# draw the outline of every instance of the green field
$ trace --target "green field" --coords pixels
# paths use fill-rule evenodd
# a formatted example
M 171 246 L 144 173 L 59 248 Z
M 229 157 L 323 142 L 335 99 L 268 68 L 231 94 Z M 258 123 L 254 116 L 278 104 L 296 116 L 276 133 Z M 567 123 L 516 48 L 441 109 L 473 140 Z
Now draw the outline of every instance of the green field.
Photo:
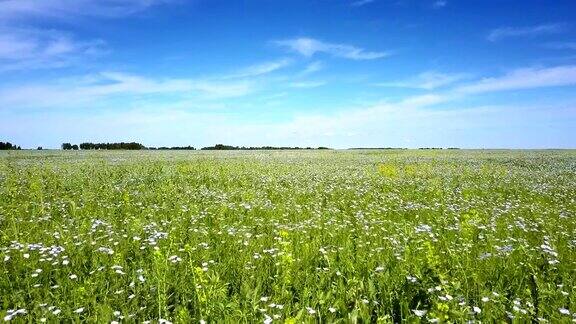
M 28 151 L 0 153 L 0 319 L 22 322 L 58 321 L 123 322 L 280 322 L 295 323 L 435 321 L 530 321 L 571 322 L 576 316 L 576 151 L 522 151 L 406 150 L 352 151 L 113 152 Z

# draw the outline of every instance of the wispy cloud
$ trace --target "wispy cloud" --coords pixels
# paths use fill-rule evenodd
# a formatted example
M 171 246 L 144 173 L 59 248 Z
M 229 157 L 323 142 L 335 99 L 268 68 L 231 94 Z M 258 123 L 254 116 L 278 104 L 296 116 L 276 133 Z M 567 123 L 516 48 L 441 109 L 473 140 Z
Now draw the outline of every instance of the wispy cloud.
M 316 61 L 307 65 L 303 71 L 299 74 L 302 76 L 308 75 L 319 71 L 323 69 L 324 67 L 324 63 L 320 61 Z
M 40 0 L 2 0 L 0 3 L 0 18 L 4 20 L 19 20 L 37 17 L 62 18 L 72 18 L 76 16 L 120 17 L 136 13 L 155 5 L 171 2 L 173 0 Z
M 446 6 L 447 6 L 448 2 L 444 0 L 437 0 L 439 1 L 435 1 L 432 6 L 437 9 L 442 8 Z
M 560 66 L 549 68 L 520 69 L 499 77 L 481 80 L 464 87 L 458 87 L 441 94 L 433 93 L 368 105 L 339 107 L 320 113 L 304 112 L 286 120 L 274 122 L 241 122 L 243 111 L 230 114 L 196 110 L 194 101 L 182 100 L 177 106 L 171 103 L 147 104 L 144 110 L 133 104 L 133 110 L 119 109 L 96 110 L 89 115 L 56 112 L 52 114 L 11 115 L 5 110 L 0 110 L 0 126 L 6 134 L 24 139 L 18 143 L 43 143 L 43 136 L 31 140 L 26 130 L 37 129 L 39 134 L 51 134 L 56 144 L 74 134 L 76 143 L 88 139 L 113 140 L 117 138 L 134 138 L 148 145 L 176 145 L 194 143 L 205 145 L 222 142 L 238 145 L 264 145 L 315 146 L 320 145 L 336 147 L 370 146 L 517 147 L 572 147 L 573 143 L 567 137 L 576 118 L 576 105 L 553 102 L 536 106 L 518 105 L 468 106 L 463 109 L 451 109 L 444 106 L 470 94 L 545 86 L 576 84 L 576 66 Z M 0 104 L 6 104 L 6 94 L 12 94 L 37 106 L 37 98 L 54 103 L 55 98 L 70 106 L 79 106 L 79 98 L 94 100 L 117 95 L 168 95 L 195 92 L 200 88 L 197 81 L 185 79 L 154 79 L 114 72 L 108 72 L 75 81 L 67 80 L 48 89 L 44 86 L 23 91 L 0 91 Z M 542 77 L 546 82 L 520 84 L 518 79 L 535 80 Z M 524 137 L 527 131 L 540 133 L 537 137 Z M 286 97 L 285 92 L 265 98 Z M 58 125 L 70 125 L 65 132 Z M 172 142 L 158 144 L 159 139 Z
M 426 72 L 419 75 L 415 78 L 404 81 L 375 84 L 378 86 L 418 88 L 428 90 L 435 90 L 443 88 L 443 94 L 439 97 L 434 93 L 427 95 L 416 97 L 419 101 L 423 98 L 432 98 L 432 102 L 436 102 L 436 98 L 442 98 L 443 101 L 454 100 L 458 100 L 470 95 L 476 95 L 495 92 L 566 86 L 572 86 L 576 85 L 576 65 L 561 65 L 552 67 L 532 67 L 515 69 L 501 76 L 482 78 L 474 81 L 470 80 L 472 76 L 464 73 L 446 74 L 434 72 Z M 470 82 L 459 85 L 455 85 L 456 83 L 465 80 Z
M 487 78 L 481 80 L 475 83 L 459 87 L 454 90 L 458 93 L 469 94 L 475 94 L 491 92 L 516 90 L 563 86 L 576 85 L 576 65 L 566 65 L 546 68 L 524 68 L 515 70 L 501 77 Z
M 351 6 L 356 7 L 364 6 L 365 5 L 375 2 L 375 0 L 359 0 L 351 3 Z
M 84 76 L 79 78 L 69 78 L 46 84 L 36 84 L 6 87 L 0 90 L 0 104 L 9 107 L 74 107 L 80 104 L 96 104 L 109 99 L 124 98 L 134 100 L 143 96 L 155 97 L 162 96 L 169 96 L 181 98 L 195 98 L 201 100 L 217 100 L 244 96 L 253 92 L 255 88 L 254 84 L 248 81 L 226 82 L 219 82 L 207 80 L 180 79 L 168 78 L 149 78 L 137 75 L 118 72 L 102 72 L 95 75 Z
M 55 30 L 24 29 L 16 28 L 0 28 L 0 71 L 13 70 L 38 69 L 65 67 L 80 61 L 82 58 L 99 56 L 108 52 L 105 42 L 101 40 L 80 41 L 76 39 L 70 34 Z
M 322 86 L 326 84 L 326 82 L 324 81 L 303 81 L 299 82 L 293 82 L 289 84 L 289 87 L 296 88 L 314 88 Z
M 201 146 L 225 143 L 236 145 L 316 146 L 320 145 L 340 148 L 364 146 L 447 147 L 479 148 L 484 147 L 520 147 L 524 148 L 555 147 L 573 148 L 573 142 L 567 134 L 573 134 L 569 127 L 576 121 L 576 106 L 556 104 L 544 105 L 515 105 L 469 106 L 464 109 L 429 109 L 424 106 L 414 106 L 393 102 L 365 107 L 350 107 L 340 110 L 314 114 L 307 113 L 276 122 L 264 123 L 256 121 L 246 122 L 238 115 L 196 111 L 192 109 L 172 109 L 162 106 L 147 110 L 117 110 L 95 111 L 88 115 L 67 114 L 63 113 L 26 115 L 13 115 L 0 110 L 0 126 L 5 134 L 19 143 L 30 147 L 39 145 L 56 147 L 63 141 L 81 142 L 87 140 L 107 142 L 122 139 L 135 140 L 151 146 L 187 145 L 191 143 Z M 526 133 L 537 133 L 535 137 L 526 136 Z
M 544 45 L 546 48 L 562 50 L 576 50 L 576 42 L 550 42 L 552 43 L 547 43 Z
M 553 24 L 544 24 L 535 26 L 521 27 L 504 27 L 495 29 L 490 32 L 487 37 L 488 40 L 493 42 L 501 40 L 506 38 L 517 37 L 528 37 L 560 33 L 566 31 L 569 25 L 562 23 L 555 23 Z
M 418 89 L 431 90 L 451 85 L 459 81 L 461 81 L 470 77 L 468 74 L 460 73 L 446 74 L 448 73 L 441 73 L 433 71 L 429 71 L 420 74 L 414 78 L 403 81 L 397 82 L 378 83 L 377 86 L 392 87 L 414 88 Z
M 242 78 L 258 76 L 268 74 L 286 67 L 292 63 L 292 60 L 285 58 L 279 60 L 266 62 L 253 65 L 243 69 L 237 72 L 223 77 L 224 78 Z
M 282 40 L 274 42 L 276 45 L 287 48 L 292 51 L 296 52 L 306 57 L 311 57 L 318 53 L 326 53 L 336 57 L 358 60 L 369 60 L 383 58 L 389 56 L 390 54 L 386 52 L 374 52 L 365 50 L 351 45 L 330 43 L 311 38 L 296 38 L 294 39 Z
M 105 42 L 99 39 L 87 40 L 80 40 L 71 33 L 53 29 L 39 28 L 38 22 L 42 21 L 46 25 L 44 20 L 52 22 L 56 20 L 75 20 L 82 21 L 87 18 L 101 17 L 108 18 L 118 18 L 137 13 L 156 5 L 176 2 L 181 0 L 35 0 L 0 0 L 0 71 L 56 68 L 67 67 L 75 64 L 80 65 L 86 63 L 85 59 L 109 52 Z
M 206 99 L 215 100 L 242 97 L 252 93 L 255 91 L 255 86 L 253 82 L 249 81 L 229 82 L 229 83 L 206 81 L 194 81 L 191 86 L 191 90 L 197 92 Z

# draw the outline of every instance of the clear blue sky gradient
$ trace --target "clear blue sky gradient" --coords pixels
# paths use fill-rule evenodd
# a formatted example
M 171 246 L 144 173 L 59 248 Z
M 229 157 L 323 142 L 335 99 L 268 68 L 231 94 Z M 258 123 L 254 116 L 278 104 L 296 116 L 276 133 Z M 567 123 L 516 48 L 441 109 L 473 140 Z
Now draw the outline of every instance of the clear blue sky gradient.
M 381 0 L 236 1 L 225 0 L 0 0 L 0 141 L 10 141 L 25 147 L 57 148 L 61 143 L 138 141 L 148 146 L 192 145 L 198 147 L 220 143 L 251 146 L 408 147 L 517 148 L 576 148 L 576 2 L 572 0 L 547 1 Z

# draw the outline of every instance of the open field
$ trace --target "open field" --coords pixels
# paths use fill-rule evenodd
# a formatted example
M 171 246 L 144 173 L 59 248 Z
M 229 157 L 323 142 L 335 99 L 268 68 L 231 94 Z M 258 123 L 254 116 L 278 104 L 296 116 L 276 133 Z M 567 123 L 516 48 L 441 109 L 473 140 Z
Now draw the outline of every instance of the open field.
M 530 321 L 571 322 L 576 316 L 576 151 L 385 151 L 129 152 L 0 152 L 0 319 L 33 322 L 70 320 L 100 322 L 121 321 L 226 322 L 397 322 L 402 320 L 427 321 Z

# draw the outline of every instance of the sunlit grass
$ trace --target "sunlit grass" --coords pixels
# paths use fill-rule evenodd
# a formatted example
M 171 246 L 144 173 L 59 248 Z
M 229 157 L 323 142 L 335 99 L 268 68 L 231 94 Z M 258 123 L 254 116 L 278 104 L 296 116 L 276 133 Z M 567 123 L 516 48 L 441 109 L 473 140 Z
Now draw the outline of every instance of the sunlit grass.
M 576 152 L 570 151 L 321 151 L 259 152 L 56 152 L 0 152 L 0 319 L 31 321 L 76 321 L 271 322 L 399 321 L 404 320 L 443 321 L 571 321 L 576 310 L 574 295 L 576 288 Z

